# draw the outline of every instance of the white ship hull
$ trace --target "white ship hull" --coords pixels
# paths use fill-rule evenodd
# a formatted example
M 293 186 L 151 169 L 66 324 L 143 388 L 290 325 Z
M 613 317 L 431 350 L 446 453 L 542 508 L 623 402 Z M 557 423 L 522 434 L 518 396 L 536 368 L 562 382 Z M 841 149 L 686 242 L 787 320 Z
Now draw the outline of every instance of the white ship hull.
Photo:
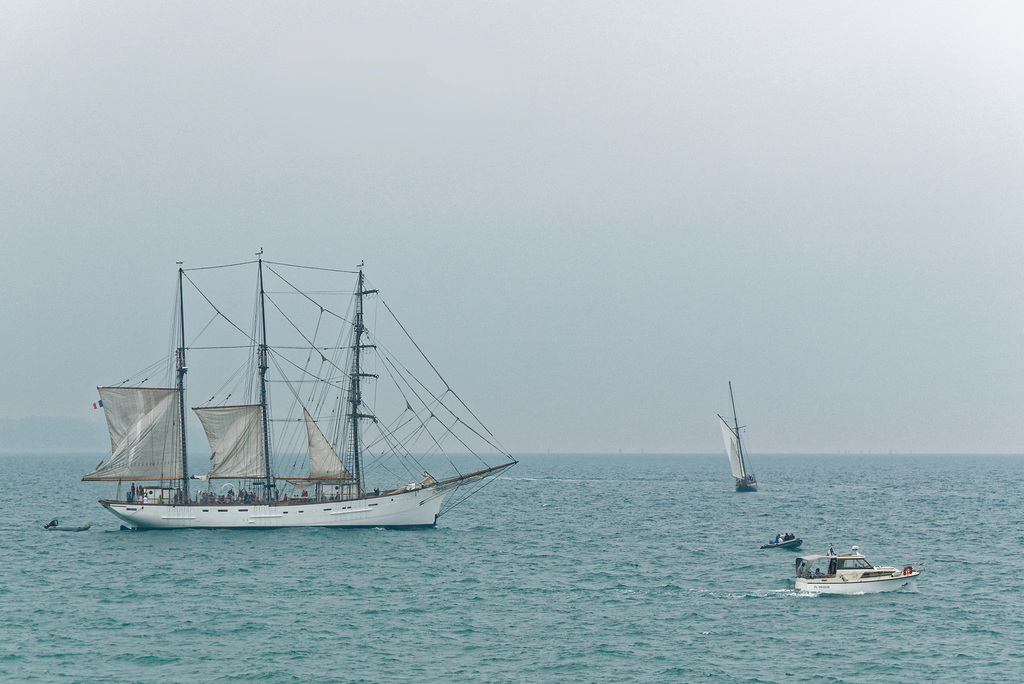
M 795 579 L 795 590 L 814 593 L 849 594 L 876 593 L 899 590 L 905 588 L 914 588 L 920 572 L 915 571 L 907 575 L 899 575 L 877 579 L 844 581 L 842 578 L 826 580 L 812 580 L 799 578 Z
M 112 513 L 130 526 L 137 529 L 247 528 L 324 527 L 382 527 L 393 528 L 434 526 L 447 491 L 433 486 L 412 491 L 348 501 L 296 502 L 291 501 L 272 504 L 191 504 L 178 505 L 147 503 L 129 503 L 103 500 L 99 502 Z

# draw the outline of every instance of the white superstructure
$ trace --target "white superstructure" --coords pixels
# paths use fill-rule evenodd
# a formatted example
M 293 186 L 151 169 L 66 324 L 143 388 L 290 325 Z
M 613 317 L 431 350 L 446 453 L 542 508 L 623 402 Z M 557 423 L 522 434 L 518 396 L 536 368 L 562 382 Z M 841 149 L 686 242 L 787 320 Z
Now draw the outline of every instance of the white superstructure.
M 914 587 L 922 569 L 907 565 L 901 569 L 887 566 L 872 566 L 859 551 L 858 546 L 852 546 L 852 553 L 802 556 L 795 559 L 796 568 L 795 589 L 815 593 L 850 594 L 885 592 Z

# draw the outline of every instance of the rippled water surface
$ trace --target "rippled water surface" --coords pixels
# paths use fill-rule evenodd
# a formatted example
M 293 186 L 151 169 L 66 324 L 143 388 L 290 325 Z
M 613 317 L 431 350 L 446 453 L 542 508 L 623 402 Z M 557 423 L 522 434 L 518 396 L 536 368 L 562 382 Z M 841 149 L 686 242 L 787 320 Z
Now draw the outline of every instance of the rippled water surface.
M 762 491 L 736 494 L 724 456 L 524 456 L 520 464 L 426 530 L 126 531 L 95 500 L 112 492 L 105 485 L 78 481 L 100 456 L 0 455 L 0 533 L 2 540 L 0 679 L 14 681 L 406 682 L 709 682 L 1020 681 L 1024 675 L 1024 600 L 1018 563 L 1024 543 L 1020 498 L 1024 458 L 1011 456 L 761 456 L 754 461 Z M 793 551 L 758 550 L 776 531 L 793 531 L 804 539 L 803 552 L 823 553 L 831 540 L 840 551 L 856 543 L 874 564 L 926 566 L 916 591 L 856 596 L 812 596 L 792 591 Z M 67 524 L 93 523 L 89 532 L 44 532 L 41 526 L 55 516 Z

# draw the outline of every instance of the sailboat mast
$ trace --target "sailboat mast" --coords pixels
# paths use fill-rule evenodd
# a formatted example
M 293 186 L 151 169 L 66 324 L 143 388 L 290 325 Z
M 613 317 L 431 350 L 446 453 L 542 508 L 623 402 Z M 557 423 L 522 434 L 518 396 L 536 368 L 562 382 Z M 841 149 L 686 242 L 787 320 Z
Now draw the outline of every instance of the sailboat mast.
M 179 261 L 179 273 L 178 310 L 180 327 L 179 332 L 179 339 L 180 345 L 177 350 L 176 359 L 176 388 L 178 396 L 180 436 L 181 440 L 181 461 L 182 465 L 181 482 L 182 502 L 188 502 L 190 498 L 189 489 L 189 475 L 187 459 L 185 386 L 185 377 L 187 370 L 185 355 L 185 342 L 183 300 L 183 269 Z
M 350 379 L 350 390 L 349 395 L 353 461 L 353 477 L 356 483 L 358 493 L 365 491 L 361 466 L 361 449 L 359 425 L 359 419 L 373 417 L 360 413 L 361 399 L 361 377 L 376 377 L 371 374 L 364 374 L 361 369 L 361 349 L 366 348 L 373 348 L 375 345 L 362 345 L 362 336 L 366 330 L 364 325 L 363 300 L 364 295 L 376 293 L 378 290 L 364 290 L 365 281 L 361 261 L 358 273 L 355 308 L 353 358 Z
M 258 256 L 259 298 L 260 341 L 258 348 L 258 357 L 260 406 L 265 476 L 264 485 L 268 503 L 271 498 L 271 489 L 275 486 L 270 467 L 271 460 L 266 375 L 269 366 L 265 313 L 265 298 L 261 250 Z
M 744 477 L 746 476 L 740 433 L 732 388 L 731 385 L 731 380 L 728 383 L 730 394 L 730 398 L 734 416 L 734 431 L 736 436 L 738 457 L 741 471 Z

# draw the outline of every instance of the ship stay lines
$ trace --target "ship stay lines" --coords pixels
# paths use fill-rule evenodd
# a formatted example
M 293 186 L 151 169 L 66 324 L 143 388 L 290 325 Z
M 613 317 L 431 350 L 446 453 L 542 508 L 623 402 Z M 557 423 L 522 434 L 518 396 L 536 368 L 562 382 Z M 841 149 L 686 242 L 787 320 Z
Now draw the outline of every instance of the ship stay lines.
M 111 457 L 82 479 L 119 482 L 117 496 L 99 503 L 135 528 L 202 527 L 364 526 L 410 527 L 428 526 L 516 462 L 448 384 L 375 289 L 368 289 L 361 263 L 357 271 L 316 268 L 264 261 L 260 252 L 256 262 L 178 271 L 173 342 L 164 387 L 149 387 L 147 379 L 99 389 L 111 437 Z M 245 362 L 202 405 L 191 407 L 211 445 L 210 468 L 202 475 L 194 475 L 200 459 L 188 453 L 186 383 L 194 353 L 229 354 L 247 350 Z M 237 323 L 241 316 L 196 285 L 194 274 L 255 266 L 257 285 L 249 332 Z M 415 370 L 384 345 L 366 324 L 365 302 L 371 298 L 383 306 L 375 309 L 374 321 L 387 322 L 420 366 Z M 328 303 L 339 291 L 303 286 L 308 275 L 335 277 L 356 276 L 347 314 L 338 314 Z M 208 319 L 188 345 L 185 313 L 197 310 Z M 287 388 L 284 411 L 275 412 L 270 389 Z

